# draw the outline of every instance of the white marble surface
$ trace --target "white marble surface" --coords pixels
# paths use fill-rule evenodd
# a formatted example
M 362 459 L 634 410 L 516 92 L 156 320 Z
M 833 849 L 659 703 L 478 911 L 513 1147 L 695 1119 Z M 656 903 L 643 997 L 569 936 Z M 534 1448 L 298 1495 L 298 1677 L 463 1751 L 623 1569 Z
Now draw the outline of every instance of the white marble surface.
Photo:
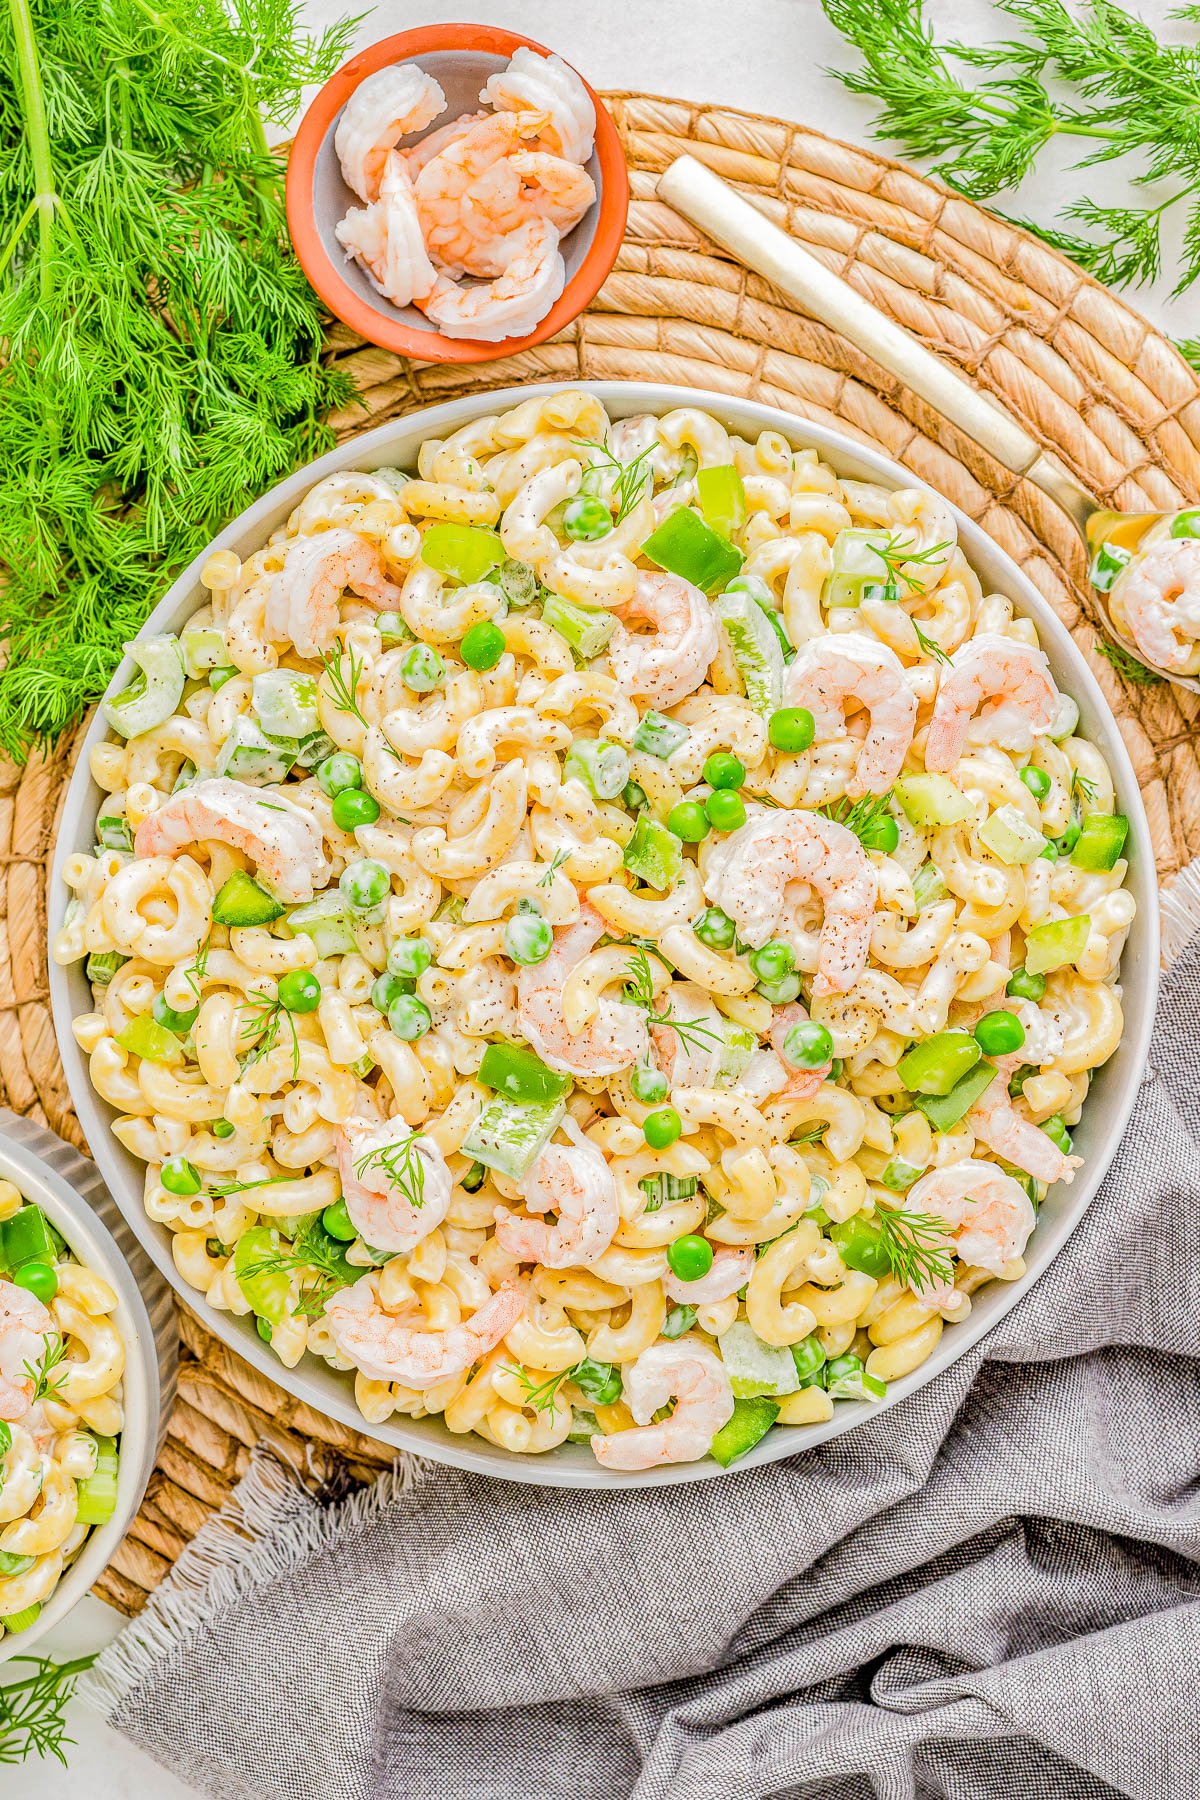
M 602 8 L 589 0 L 474 0 L 465 8 L 407 0 L 402 7 L 383 3 L 360 28 L 360 43 L 420 24 L 449 19 L 493 23 L 526 33 L 567 54 L 598 88 L 629 88 L 744 108 L 815 123 L 830 134 L 865 142 L 871 109 L 823 73 L 830 66 L 848 66 L 845 46 L 826 21 L 818 0 L 607 0 Z M 160 1800 L 180 1800 L 193 1792 L 105 1727 L 87 1708 L 75 1703 L 69 1717 L 75 1742 L 67 1769 L 35 1762 L 2 1775 L 3 1800 Z M 1005 207 L 1016 215 L 1049 219 L 1078 187 L 1068 172 L 1070 153 L 1066 145 L 1051 145 L 1040 161 L 1037 175 Z M 948 35 L 975 42 L 1003 35 L 1003 23 L 988 0 L 930 0 L 926 11 Z M 50 1649 L 66 1656 L 97 1647 L 114 1635 L 121 1622 L 116 1612 L 88 1599 L 51 1638 Z M 1180 335 L 1195 333 L 1195 299 L 1171 299 L 1167 280 L 1133 297 L 1141 309 L 1161 326 Z M 305 23 L 316 29 L 350 9 L 344 0 L 305 0 Z M 1091 193 L 1108 203 L 1121 203 L 1127 191 L 1114 170 L 1092 172 Z M 1162 35 L 1182 29 L 1167 22 L 1170 0 L 1141 0 L 1139 11 Z

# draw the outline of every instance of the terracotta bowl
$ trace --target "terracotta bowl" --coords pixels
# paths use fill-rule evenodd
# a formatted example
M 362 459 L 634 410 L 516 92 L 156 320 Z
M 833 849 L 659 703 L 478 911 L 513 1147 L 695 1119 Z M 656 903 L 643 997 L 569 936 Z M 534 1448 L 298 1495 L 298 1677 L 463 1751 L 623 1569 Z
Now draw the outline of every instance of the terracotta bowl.
M 479 93 L 490 76 L 503 68 L 519 46 L 547 55 L 547 47 L 516 33 L 484 25 L 449 24 L 419 28 L 386 38 L 362 50 L 325 83 L 303 117 L 290 153 L 286 189 L 288 223 L 297 256 L 316 292 L 336 316 L 370 342 L 423 362 L 474 363 L 497 359 L 539 344 L 569 324 L 596 295 L 613 265 L 624 234 L 629 194 L 625 159 L 615 125 L 585 80 L 597 111 L 595 149 L 587 167 L 597 189 L 597 201 L 561 245 L 568 280 L 559 299 L 531 334 L 492 342 L 460 339 L 439 333 L 416 307 L 397 307 L 383 297 L 337 241 L 333 228 L 350 207 L 363 204 L 343 180 L 334 146 L 334 132 L 347 101 L 364 78 L 390 64 L 413 60 L 440 83 L 447 97 L 447 111 L 427 129 L 431 132 L 455 117 L 479 109 Z

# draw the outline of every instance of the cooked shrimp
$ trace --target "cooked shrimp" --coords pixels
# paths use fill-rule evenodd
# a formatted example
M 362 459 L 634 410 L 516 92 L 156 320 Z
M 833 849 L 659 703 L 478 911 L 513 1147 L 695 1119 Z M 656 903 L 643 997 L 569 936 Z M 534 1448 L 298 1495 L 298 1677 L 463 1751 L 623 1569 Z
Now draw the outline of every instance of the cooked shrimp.
M 475 113 L 462 115 L 422 137 L 418 143 L 397 151 L 403 158 L 413 180 L 430 161 L 466 135 L 472 128 L 488 116 L 486 112 L 480 111 Z
M 525 1314 L 529 1291 L 519 1282 L 507 1281 L 469 1318 L 443 1331 L 426 1329 L 381 1309 L 370 1275 L 337 1292 L 326 1304 L 324 1317 L 337 1348 L 371 1378 L 421 1389 L 464 1371 L 498 1344 Z
M 550 147 L 567 160 L 582 165 L 588 161 L 593 152 L 596 117 L 591 97 L 576 73 L 557 55 L 542 56 L 523 46 L 515 52 L 506 69 L 490 77 L 479 98 L 501 112 L 517 112 L 533 108 L 544 110 L 549 116 L 545 137 Z
M 55 1332 L 54 1319 L 46 1307 L 27 1290 L 5 1280 L 0 1280 L 0 1420 L 15 1422 L 26 1417 L 32 1403 L 36 1384 L 27 1371 L 36 1369 L 43 1360 L 46 1340 Z
M 511 159 L 524 141 L 534 137 L 546 118 L 542 112 L 488 115 L 425 164 L 414 180 L 415 203 L 427 251 L 452 278 L 465 272 L 490 276 L 503 275 L 514 251 L 513 233 L 530 224 L 533 214 Z
M 553 1227 L 540 1220 L 523 1218 L 503 1207 L 496 1208 L 496 1237 L 502 1248 L 517 1260 L 555 1269 L 590 1265 L 609 1248 L 620 1221 L 615 1181 L 607 1159 L 581 1132 L 569 1116 L 561 1126 L 574 1148 L 552 1143 L 544 1150 L 520 1189 L 527 1210 L 535 1213 L 556 1212 L 559 1220 Z
M 817 742 L 831 741 L 845 735 L 846 702 L 856 699 L 870 714 L 870 728 L 856 759 L 854 777 L 845 790 L 851 797 L 888 792 L 899 774 L 912 741 L 917 715 L 917 697 L 897 656 L 891 649 L 862 632 L 815 637 L 802 646 L 785 677 L 785 705 L 806 708 L 813 714 Z
M 558 250 L 558 233 L 546 220 L 536 220 L 512 233 L 505 239 L 507 262 L 496 280 L 464 288 L 441 276 L 432 295 L 421 303 L 423 311 L 437 327 L 456 337 L 491 342 L 527 334 L 539 324 L 560 296 L 565 284 L 565 266 Z
M 590 175 L 576 164 L 546 152 L 521 151 L 510 157 L 511 168 L 521 178 L 525 191 L 524 198 L 533 213 L 550 221 L 561 235 L 565 235 L 577 225 L 596 199 L 596 187 Z
M 1021 1051 L 996 1060 L 997 1074 L 967 1115 L 967 1122 L 977 1138 L 995 1154 L 1047 1185 L 1059 1181 L 1070 1183 L 1082 1158 L 1066 1156 L 1040 1127 L 1016 1111 L 1007 1088 L 1013 1070 L 1025 1060 Z
M 563 1017 L 562 988 L 567 975 L 586 957 L 608 928 L 595 909 L 585 903 L 575 924 L 554 931 L 554 948 L 541 964 L 521 967 L 517 984 L 519 1025 L 531 1046 L 552 1069 L 582 1077 L 618 1073 L 646 1055 L 647 1033 L 643 1013 L 625 1003 L 602 998 L 597 1015 L 581 1033 L 570 1033 Z
M 1129 632 L 1146 659 L 1171 672 L 1193 669 L 1200 636 L 1200 541 L 1193 538 L 1168 538 L 1134 556 L 1113 585 L 1111 601 L 1115 619 L 1125 621 Z
M 663 1290 L 669 1299 L 679 1304 L 706 1305 L 715 1304 L 739 1292 L 746 1284 L 754 1268 L 755 1252 L 753 1248 L 743 1249 L 717 1248 L 712 1265 L 705 1275 L 689 1282 L 669 1272 L 662 1277 Z
M 410 172 L 398 156 L 390 154 L 378 198 L 363 209 L 353 208 L 335 225 L 335 235 L 349 257 L 358 262 L 380 294 L 401 308 L 430 295 L 439 276 L 426 250 Z
M 644 1350 L 624 1375 L 624 1397 L 639 1427 L 607 1436 L 596 1434 L 590 1440 L 595 1458 L 605 1467 L 634 1471 L 669 1463 L 694 1461 L 706 1453 L 714 1436 L 730 1419 L 735 1408 L 729 1378 L 719 1356 L 699 1341 L 684 1338 L 674 1343 L 657 1343 Z M 655 1413 L 673 1397 L 677 1401 L 670 1417 L 656 1424 L 649 1423 Z
M 215 842 L 227 844 L 249 856 L 280 900 L 290 903 L 309 901 L 329 881 L 330 865 L 325 856 L 321 831 L 313 816 L 275 787 L 268 793 L 231 778 L 212 777 L 199 780 L 171 797 L 137 826 L 134 847 L 136 857 L 175 856 L 188 845 Z
M 752 818 L 709 854 L 704 881 L 705 896 L 733 918 L 742 939 L 755 949 L 767 942 L 784 912 L 787 887 L 793 883 L 807 883 L 824 903 L 813 996 L 847 992 L 856 983 L 866 964 L 878 889 L 877 875 L 857 837 L 848 828 L 813 812 L 778 812 Z
M 335 1131 L 335 1145 L 343 1198 L 352 1221 L 365 1243 L 375 1249 L 397 1253 L 410 1251 L 442 1223 L 450 1206 L 454 1180 L 434 1139 L 411 1133 L 402 1119 L 374 1120 L 353 1117 Z
M 677 575 L 639 571 L 634 598 L 615 610 L 621 622 L 631 617 L 649 620 L 655 630 L 650 634 L 635 634 L 622 622 L 615 628 L 608 651 L 612 672 L 623 692 L 664 708 L 676 704 L 700 687 L 720 647 L 718 624 L 709 601 L 699 589 Z
M 832 1069 L 832 1060 L 812 1069 L 794 1067 L 788 1060 L 785 1046 L 788 1034 L 795 1026 L 808 1022 L 810 1014 L 800 1002 L 792 1002 L 773 1009 L 773 1018 L 768 1033 L 770 1043 L 784 1064 L 788 1078 L 786 1086 L 771 1096 L 787 1103 L 811 1098 L 821 1088 Z
M 291 642 L 303 657 L 318 659 L 331 647 L 340 621 L 339 602 L 347 588 L 382 611 L 399 609 L 402 589 L 385 576 L 378 546 L 353 531 L 338 527 L 294 540 L 287 550 L 282 568 L 272 578 L 264 615 L 264 630 L 273 643 Z
M 1022 1254 L 1036 1221 L 1033 1207 L 1021 1183 L 989 1162 L 964 1160 L 933 1170 L 919 1178 L 904 1198 L 902 1211 L 931 1214 L 946 1223 L 948 1239 L 961 1262 L 999 1274 L 1016 1257 Z M 953 1287 L 948 1281 L 935 1289 L 914 1289 L 924 1301 L 937 1304 Z
M 954 655 L 951 668 L 943 669 L 926 742 L 925 763 L 929 771 L 944 772 L 952 770 L 964 751 L 968 738 L 1027 754 L 1053 724 L 1060 699 L 1044 651 L 997 633 L 984 633 L 967 641 Z
M 402 137 L 425 128 L 445 110 L 447 102 L 441 86 L 414 63 L 390 65 L 367 77 L 355 90 L 344 108 L 335 133 L 335 148 L 346 184 L 362 199 L 370 202 L 378 196 L 388 154 Z

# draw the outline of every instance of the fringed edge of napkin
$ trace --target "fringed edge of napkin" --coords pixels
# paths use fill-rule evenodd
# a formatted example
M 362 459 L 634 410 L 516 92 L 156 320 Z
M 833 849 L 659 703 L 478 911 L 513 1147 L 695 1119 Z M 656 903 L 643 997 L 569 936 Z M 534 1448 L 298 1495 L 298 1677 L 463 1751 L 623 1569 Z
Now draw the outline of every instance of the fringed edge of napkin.
M 193 1632 L 207 1627 L 219 1611 L 234 1604 L 247 1592 L 321 1551 L 355 1525 L 365 1524 L 430 1473 L 430 1463 L 405 1453 L 372 1484 L 336 1497 L 338 1504 L 322 1504 L 321 1494 L 305 1488 L 296 1471 L 262 1443 L 251 1454 L 249 1467 L 227 1503 L 212 1517 L 180 1555 L 168 1579 L 152 1594 L 145 1608 L 102 1653 L 79 1687 L 78 1698 L 109 1720 L 125 1700 Z
M 1161 957 L 1164 968 L 1169 969 L 1193 940 L 1200 936 L 1200 856 L 1186 866 L 1160 894 Z

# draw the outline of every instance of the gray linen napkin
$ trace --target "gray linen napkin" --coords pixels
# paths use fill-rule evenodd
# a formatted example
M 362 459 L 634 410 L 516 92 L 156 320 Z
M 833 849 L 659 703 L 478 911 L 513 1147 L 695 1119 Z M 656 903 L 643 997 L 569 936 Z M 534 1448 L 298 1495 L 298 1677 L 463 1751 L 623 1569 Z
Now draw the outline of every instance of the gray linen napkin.
M 208 1526 L 147 1609 L 100 1660 L 91 1693 L 117 1727 L 204 1794 L 289 1800 L 688 1800 L 1195 1800 L 1200 1788 L 1200 1002 L 1200 947 L 1192 945 L 1167 978 L 1152 1059 L 1125 1142 L 1100 1197 L 1049 1271 L 983 1342 L 912 1398 L 831 1443 L 783 1463 L 695 1486 L 604 1495 L 530 1487 L 409 1463 L 372 1490 L 326 1506 L 299 1491 L 277 1462 L 260 1454 L 240 1490 L 240 1523 Z

